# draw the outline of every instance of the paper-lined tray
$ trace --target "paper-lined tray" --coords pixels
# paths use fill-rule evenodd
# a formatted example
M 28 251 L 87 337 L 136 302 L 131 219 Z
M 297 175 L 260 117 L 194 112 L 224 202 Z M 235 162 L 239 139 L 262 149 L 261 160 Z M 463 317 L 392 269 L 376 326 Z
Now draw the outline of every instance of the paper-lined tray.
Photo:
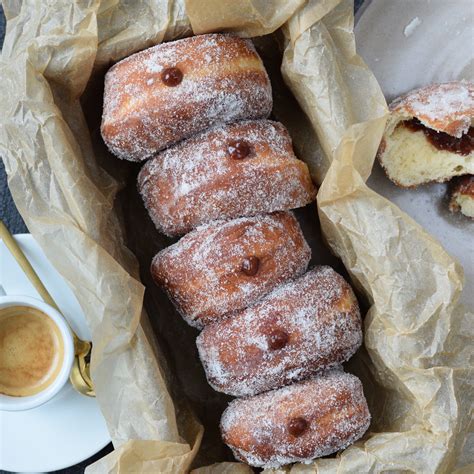
M 362 378 L 374 421 L 366 436 L 337 457 L 316 460 L 313 466 L 294 466 L 295 471 L 360 472 L 391 470 L 434 472 L 453 467 L 469 423 L 468 314 L 456 304 L 462 287 L 462 270 L 432 237 L 400 210 L 365 185 L 384 126 L 386 110 L 383 95 L 372 73 L 355 53 L 351 0 L 269 1 L 263 10 L 259 1 L 206 0 L 125 2 L 113 0 L 51 3 L 7 0 L 3 4 L 9 21 L 0 69 L 3 81 L 0 93 L 0 152 L 4 156 L 12 195 L 27 225 L 55 267 L 70 284 L 88 319 L 94 342 L 92 366 L 97 395 L 117 450 L 89 468 L 88 472 L 182 472 L 210 461 L 215 454 L 220 462 L 227 456 L 223 448 L 206 441 L 199 450 L 204 429 L 192 413 L 197 411 L 207 433 L 216 431 L 222 403 L 217 401 L 212 411 L 198 406 L 201 386 L 196 376 L 198 360 L 184 352 L 194 341 L 168 303 L 149 282 L 148 263 L 153 252 L 170 242 L 150 228 L 132 183 L 138 168 L 108 156 L 99 134 L 102 79 L 106 66 L 131 53 L 163 40 L 190 34 L 192 26 L 198 32 L 231 30 L 247 36 L 273 34 L 257 41 L 265 61 L 278 71 L 280 61 L 284 79 L 294 97 L 276 83 L 282 83 L 275 74 L 275 115 L 290 128 L 299 157 L 308 162 L 316 182 L 322 183 L 318 196 L 318 212 L 325 241 L 341 259 L 369 308 L 365 321 L 365 346 L 347 367 Z M 146 302 L 153 326 L 141 306 L 145 287 L 138 281 L 137 261 L 124 244 L 123 235 L 141 264 L 140 270 L 147 287 Z M 202 472 L 248 472 L 248 468 L 219 464 Z M 172 359 L 168 345 L 181 347 L 182 359 Z M 308 221 L 317 228 L 317 217 L 309 208 Z M 119 186 L 128 185 L 114 202 Z M 305 114 L 294 106 L 296 98 Z

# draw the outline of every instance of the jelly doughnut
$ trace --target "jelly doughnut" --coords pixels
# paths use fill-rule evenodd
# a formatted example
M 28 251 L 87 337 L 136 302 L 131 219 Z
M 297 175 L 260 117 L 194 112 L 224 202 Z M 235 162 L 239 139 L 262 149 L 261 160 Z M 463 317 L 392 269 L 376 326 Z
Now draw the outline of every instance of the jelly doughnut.
M 472 126 L 474 119 L 474 83 L 460 81 L 441 84 L 435 84 L 412 91 L 390 103 L 390 115 L 378 153 L 378 158 L 388 177 L 396 184 L 403 187 L 412 187 L 431 182 L 444 182 L 455 176 L 474 174 L 474 130 Z
M 361 437 L 369 427 L 370 415 L 360 379 L 337 369 L 317 376 L 308 380 L 248 398 L 233 400 L 224 412 L 221 419 L 221 429 L 223 440 L 232 450 L 237 459 L 256 467 L 275 468 L 289 463 L 300 462 L 307 463 L 317 457 L 325 456 L 347 447 Z
M 358 304 L 350 285 L 330 267 L 320 266 L 309 271 L 301 277 L 278 287 L 257 303 L 229 318 L 205 327 L 197 339 L 197 345 L 208 381 L 214 389 L 234 396 L 245 396 L 252 395 L 303 379 L 317 372 L 340 364 L 348 360 L 362 344 L 362 328 Z
M 278 212 L 273 214 L 242 218 L 225 222 L 219 221 L 199 227 L 185 236 L 175 244 L 159 252 L 152 261 L 151 270 L 154 280 L 165 289 L 181 314 L 189 324 L 198 327 L 218 320 L 228 313 L 247 307 L 286 279 L 300 275 L 306 270 L 311 254 L 299 225 L 292 213 L 286 212 Z
M 451 190 L 449 207 L 452 213 L 458 212 L 467 217 L 474 219 L 474 175 L 467 175 L 455 179 L 451 186 Z
M 207 34 L 161 44 L 132 55 L 114 65 L 105 76 L 104 105 L 101 129 L 103 139 L 111 152 L 120 158 L 137 161 L 146 159 L 158 151 L 209 127 L 237 120 L 269 117 L 272 107 L 272 94 L 270 82 L 261 60 L 250 40 L 222 34 Z
M 306 164 L 295 157 L 287 130 L 279 123 L 266 120 L 239 122 L 212 129 L 182 142 L 161 152 L 143 166 L 138 178 L 138 187 L 148 211 L 157 228 L 167 235 L 181 235 L 202 224 L 219 219 L 228 219 L 301 207 L 315 199 L 316 192 Z

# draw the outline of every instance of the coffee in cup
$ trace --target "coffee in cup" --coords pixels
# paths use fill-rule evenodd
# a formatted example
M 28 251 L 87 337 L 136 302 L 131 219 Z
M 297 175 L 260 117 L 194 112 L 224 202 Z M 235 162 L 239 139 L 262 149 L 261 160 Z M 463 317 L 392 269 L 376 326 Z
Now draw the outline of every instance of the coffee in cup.
M 57 378 L 63 365 L 65 348 L 62 334 L 56 323 L 47 315 L 38 309 L 30 306 L 18 305 L 0 308 L 0 393 L 11 397 L 25 397 L 35 395 L 47 389 Z

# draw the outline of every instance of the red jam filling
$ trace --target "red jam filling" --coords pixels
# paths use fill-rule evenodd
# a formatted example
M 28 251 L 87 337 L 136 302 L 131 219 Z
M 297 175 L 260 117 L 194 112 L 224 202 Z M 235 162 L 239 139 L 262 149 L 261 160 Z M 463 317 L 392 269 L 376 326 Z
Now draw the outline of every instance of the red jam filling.
M 163 70 L 161 74 L 161 79 L 163 83 L 167 86 L 172 87 L 179 85 L 182 81 L 183 77 L 183 73 L 179 68 L 175 67 L 170 67 Z
M 309 426 L 309 424 L 307 420 L 301 417 L 297 417 L 290 420 L 287 427 L 290 434 L 296 437 L 300 436 L 306 432 Z
M 284 331 L 280 329 L 276 329 L 270 333 L 267 338 L 268 344 L 269 349 L 273 350 L 277 350 L 281 349 L 286 346 L 289 340 L 289 335 Z
M 240 160 L 244 159 L 249 155 L 251 150 L 249 145 L 245 141 L 238 140 L 232 141 L 228 143 L 227 148 L 228 153 L 231 159 Z
M 438 132 L 425 126 L 417 119 L 413 119 L 408 121 L 403 122 L 403 126 L 412 131 L 422 131 L 425 135 L 428 141 L 436 148 L 440 150 L 444 150 L 462 155 L 468 155 L 474 150 L 474 127 L 470 127 L 469 131 L 460 138 L 455 137 L 443 132 Z
M 259 258 L 254 256 L 251 256 L 244 259 L 241 266 L 241 271 L 248 276 L 253 276 L 257 274 L 259 268 L 260 262 Z

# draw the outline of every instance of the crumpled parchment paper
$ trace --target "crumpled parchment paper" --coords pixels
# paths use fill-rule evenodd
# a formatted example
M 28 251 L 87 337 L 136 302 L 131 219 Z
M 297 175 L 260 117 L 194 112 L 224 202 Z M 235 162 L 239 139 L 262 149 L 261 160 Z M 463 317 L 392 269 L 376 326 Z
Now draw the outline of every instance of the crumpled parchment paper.
M 163 295 L 149 283 L 148 258 L 169 241 L 152 229 L 132 184 L 138 168 L 108 156 L 99 133 L 102 76 L 108 66 L 129 54 L 164 40 L 211 31 L 232 31 L 245 36 L 271 35 L 255 40 L 275 84 L 275 116 L 290 128 L 298 155 L 309 163 L 313 177 L 321 185 L 318 195 L 318 211 L 324 239 L 335 254 L 340 257 L 369 309 L 365 321 L 365 346 L 346 367 L 362 379 L 374 421 L 365 437 L 336 456 L 272 472 L 452 472 L 469 428 L 472 393 L 472 314 L 456 304 L 463 285 L 462 268 L 419 225 L 365 185 L 385 123 L 386 104 L 374 77 L 355 52 L 351 0 L 246 0 L 238 3 L 230 0 L 137 0 L 90 0 L 46 2 L 3 0 L 8 30 L 0 63 L 0 152 L 5 162 L 12 196 L 30 231 L 78 297 L 93 334 L 92 374 L 98 398 L 116 450 L 88 468 L 87 472 L 186 472 L 193 466 L 197 474 L 251 473 L 243 464 L 225 462 L 199 468 L 209 462 L 229 460 L 223 447 L 203 437 L 203 427 L 192 413 L 198 411 L 207 433 L 216 434 L 222 399 L 216 394 L 216 411 L 198 401 L 203 398 L 202 371 L 195 356 L 192 329 L 184 327 Z M 144 293 L 135 255 L 141 263 L 141 279 L 147 284 L 146 307 L 152 309 L 150 320 L 142 307 Z M 278 76 L 280 63 L 282 75 L 293 97 Z M 170 357 L 176 349 L 177 345 L 182 358 Z M 317 217 L 311 216 L 317 232 Z

